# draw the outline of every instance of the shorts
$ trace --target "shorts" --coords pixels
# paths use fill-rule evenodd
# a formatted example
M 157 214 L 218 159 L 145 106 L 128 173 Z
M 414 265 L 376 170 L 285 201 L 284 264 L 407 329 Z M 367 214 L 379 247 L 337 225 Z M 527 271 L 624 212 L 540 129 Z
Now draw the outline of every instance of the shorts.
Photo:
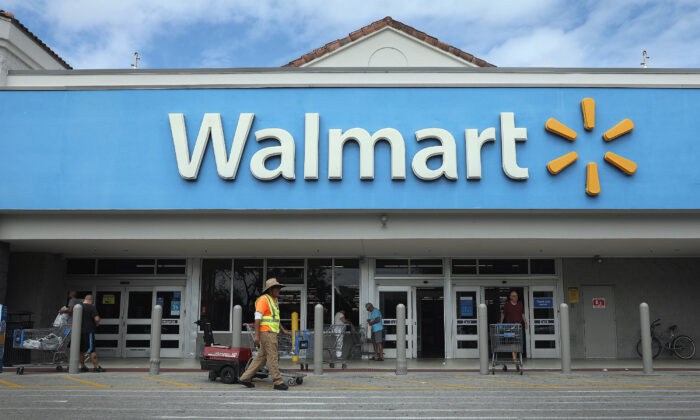
M 371 337 L 371 341 L 374 343 L 383 343 L 384 339 L 384 331 L 382 330 L 378 330 L 380 331 L 373 331 Z
M 91 353 L 95 352 L 95 344 L 94 333 L 88 333 L 86 334 L 81 334 L 80 347 L 80 353 Z

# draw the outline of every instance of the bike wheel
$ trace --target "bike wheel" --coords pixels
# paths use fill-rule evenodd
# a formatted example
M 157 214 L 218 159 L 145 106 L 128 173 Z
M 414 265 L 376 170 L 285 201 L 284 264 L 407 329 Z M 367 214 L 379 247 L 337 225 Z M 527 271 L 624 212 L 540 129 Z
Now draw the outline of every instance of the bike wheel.
M 694 356 L 696 351 L 696 347 L 693 339 L 688 336 L 680 335 L 674 339 L 672 346 L 674 354 L 681 359 L 690 359 Z
M 663 346 L 661 342 L 658 338 L 654 337 L 652 337 L 651 345 L 652 349 L 652 358 L 655 359 L 659 356 L 662 350 Z M 640 358 L 642 357 L 641 340 L 639 340 L 636 346 L 636 350 Z

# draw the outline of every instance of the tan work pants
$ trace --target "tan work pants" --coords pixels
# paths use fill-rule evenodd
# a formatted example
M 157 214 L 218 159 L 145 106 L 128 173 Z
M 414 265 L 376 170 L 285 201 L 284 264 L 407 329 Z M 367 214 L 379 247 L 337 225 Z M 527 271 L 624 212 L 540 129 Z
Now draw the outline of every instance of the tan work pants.
M 269 331 L 264 331 L 260 333 L 260 348 L 258 353 L 251 363 L 249 367 L 240 378 L 240 382 L 249 382 L 254 376 L 257 371 L 265 365 L 267 365 L 270 375 L 275 385 L 283 383 L 278 364 L 278 337 L 276 333 Z

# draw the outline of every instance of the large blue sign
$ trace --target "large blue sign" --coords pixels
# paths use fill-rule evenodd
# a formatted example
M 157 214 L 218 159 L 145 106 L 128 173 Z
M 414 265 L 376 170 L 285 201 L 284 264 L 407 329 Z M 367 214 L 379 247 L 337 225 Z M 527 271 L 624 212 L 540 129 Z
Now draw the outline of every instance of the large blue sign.
M 262 89 L 124 90 L 86 91 L 0 91 L 0 209 L 564 209 L 700 209 L 700 164 L 700 143 L 696 138 L 700 130 L 700 89 L 514 88 L 272 88 Z M 595 128 L 585 131 L 581 105 L 582 98 L 595 99 Z M 622 167 L 604 159 L 607 151 L 633 162 L 636 170 L 629 174 Z M 361 165 L 357 138 L 364 138 L 375 146 L 372 163 L 365 154 Z M 575 141 L 567 140 L 568 130 L 547 131 L 544 126 L 551 117 L 577 134 Z M 619 126 L 619 132 L 630 131 L 608 142 L 602 135 L 628 118 L 635 127 Z M 578 159 L 562 168 L 562 160 L 548 170 L 547 163 L 575 151 Z M 600 194 L 590 188 L 592 180 L 599 182 Z M 472 130 L 470 154 L 465 130 Z M 217 132 L 223 140 L 215 154 Z M 198 152 L 194 144 L 207 144 Z M 182 148 L 177 156 L 178 137 Z M 592 174 L 590 162 L 597 164 Z

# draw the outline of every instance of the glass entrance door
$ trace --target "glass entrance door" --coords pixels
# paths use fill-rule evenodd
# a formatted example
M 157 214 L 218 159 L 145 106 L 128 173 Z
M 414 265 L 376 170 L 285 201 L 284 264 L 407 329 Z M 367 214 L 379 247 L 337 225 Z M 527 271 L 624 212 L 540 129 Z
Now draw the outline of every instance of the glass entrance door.
M 156 301 L 155 304 L 162 306 L 163 310 L 162 314 L 161 333 L 161 357 L 180 357 L 182 354 L 182 345 L 183 325 L 182 327 L 183 311 L 182 302 L 183 288 L 179 287 L 156 287 L 155 296 Z
M 378 308 L 382 314 L 385 333 L 384 351 L 385 357 L 392 358 L 396 357 L 396 308 L 399 303 L 406 305 L 406 352 L 407 358 L 416 358 L 416 345 L 415 330 L 416 324 L 414 314 L 415 303 L 413 287 L 407 286 L 379 286 L 377 300 Z
M 122 346 L 123 342 L 122 338 L 124 327 L 121 318 L 125 302 L 122 298 L 124 292 L 123 288 L 98 288 L 96 292 L 95 301 L 95 305 L 101 320 L 95 332 L 95 347 L 99 357 L 122 357 Z
M 95 333 L 96 349 L 100 357 L 150 357 L 151 324 L 152 310 L 157 303 L 163 307 L 163 313 L 161 331 L 161 357 L 182 357 L 184 307 L 182 305 L 184 288 L 178 287 L 156 286 L 158 287 L 98 287 L 96 291 L 95 302 L 101 321 Z
M 530 354 L 535 358 L 555 358 L 559 357 L 559 341 L 557 312 L 554 286 L 531 286 L 529 289 L 529 299 L 530 305 L 529 312 L 530 338 Z
M 154 300 L 153 288 L 126 288 L 126 318 L 122 317 L 126 328 L 126 332 L 124 340 L 124 346 L 123 357 L 148 357 L 150 354 L 150 339 L 152 310 L 155 303 Z
M 477 324 L 478 306 L 481 301 L 480 291 L 480 287 L 454 287 L 453 308 L 453 312 L 455 315 L 455 321 L 452 326 L 453 346 L 455 350 L 455 358 L 474 358 L 478 357 L 478 339 Z

